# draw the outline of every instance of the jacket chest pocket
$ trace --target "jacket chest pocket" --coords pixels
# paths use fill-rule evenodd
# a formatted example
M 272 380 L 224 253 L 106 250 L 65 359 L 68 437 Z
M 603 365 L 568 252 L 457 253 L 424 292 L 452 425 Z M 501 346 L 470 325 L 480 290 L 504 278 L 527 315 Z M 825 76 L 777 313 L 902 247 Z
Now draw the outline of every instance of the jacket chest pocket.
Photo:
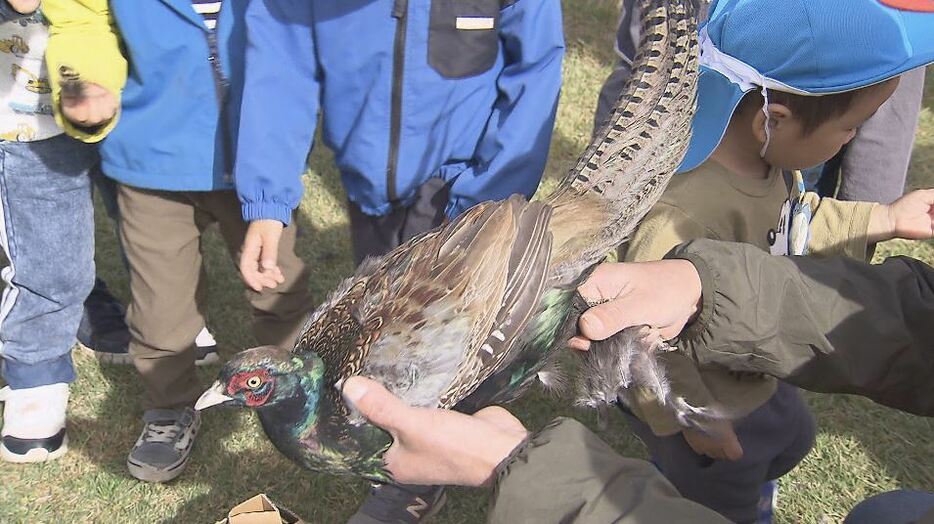
M 428 61 L 432 68 L 445 78 L 463 78 L 478 75 L 487 71 L 495 64 L 499 51 L 498 29 L 501 0 L 434 0 L 431 5 L 428 50 Z

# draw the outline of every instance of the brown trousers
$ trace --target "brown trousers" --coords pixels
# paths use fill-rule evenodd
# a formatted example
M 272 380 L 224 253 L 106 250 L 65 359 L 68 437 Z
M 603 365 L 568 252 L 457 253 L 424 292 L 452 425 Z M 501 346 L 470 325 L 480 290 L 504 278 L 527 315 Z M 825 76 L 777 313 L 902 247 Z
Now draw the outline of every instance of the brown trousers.
M 203 390 L 195 371 L 194 339 L 205 323 L 199 300 L 205 293 L 207 284 L 201 251 L 201 236 L 209 225 L 216 222 L 231 257 L 237 262 L 248 224 L 242 219 L 240 204 L 234 191 L 180 192 L 144 190 L 120 184 L 118 190 L 121 235 L 129 265 L 131 298 L 127 313 L 131 339 L 129 350 L 146 389 L 145 408 L 178 408 L 192 405 Z M 308 274 L 304 264 L 295 254 L 296 225 L 285 228 L 279 247 L 278 261 L 286 280 L 276 288 L 259 293 L 246 289 L 246 297 L 253 309 L 253 331 L 260 344 L 291 348 L 312 305 L 307 289 Z

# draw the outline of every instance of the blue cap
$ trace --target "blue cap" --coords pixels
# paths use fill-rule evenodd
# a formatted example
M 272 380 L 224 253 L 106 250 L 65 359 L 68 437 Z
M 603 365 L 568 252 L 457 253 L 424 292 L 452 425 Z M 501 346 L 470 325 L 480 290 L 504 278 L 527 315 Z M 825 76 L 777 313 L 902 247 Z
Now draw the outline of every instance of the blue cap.
M 887 80 L 907 71 L 934 62 L 934 0 L 717 0 L 711 7 L 709 19 L 701 28 L 701 71 L 698 90 L 698 108 L 692 124 L 692 140 L 678 172 L 690 171 L 705 161 L 716 148 L 725 133 L 733 113 L 746 92 L 760 87 L 805 95 L 820 95 L 854 90 Z M 892 7 L 907 4 L 915 5 L 913 10 Z

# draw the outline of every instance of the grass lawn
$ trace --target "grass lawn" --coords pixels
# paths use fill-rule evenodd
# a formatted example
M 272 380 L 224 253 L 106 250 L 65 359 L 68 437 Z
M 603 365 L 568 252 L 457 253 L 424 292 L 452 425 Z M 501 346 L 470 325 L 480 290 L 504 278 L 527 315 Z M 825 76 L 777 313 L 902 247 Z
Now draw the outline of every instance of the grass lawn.
M 189 468 L 179 480 L 168 485 L 148 485 L 129 478 L 125 465 L 126 454 L 140 432 L 140 386 L 134 369 L 126 367 L 102 367 L 81 352 L 74 353 L 79 377 L 72 389 L 69 424 L 72 451 L 61 460 L 45 465 L 19 466 L 0 463 L 0 523 L 127 522 L 211 523 L 223 517 L 229 507 L 261 491 L 315 523 L 341 522 L 353 512 L 367 490 L 364 482 L 314 474 L 300 469 L 283 459 L 266 440 L 253 414 L 244 411 L 218 410 L 208 412 Z M 778 522 L 838 522 L 856 502 L 874 493 L 900 487 L 934 490 L 934 421 L 899 414 L 855 397 L 807 395 L 821 428 L 817 446 L 803 464 L 782 481 Z M 548 191 L 571 165 L 588 141 L 597 92 L 613 61 L 612 40 L 617 11 L 613 0 L 565 0 L 568 50 L 565 66 L 565 84 L 546 179 L 541 191 Z M 316 301 L 352 270 L 344 198 L 329 152 L 319 147 L 313 156 L 300 218 L 299 253 L 312 268 L 311 290 Z M 210 233 L 205 244 L 205 262 L 210 272 L 209 324 L 228 355 L 253 344 L 241 285 L 216 232 Z M 931 73 L 910 179 L 914 187 L 934 187 L 934 77 Z M 97 261 L 100 273 L 123 299 L 128 298 L 126 275 L 120 263 L 112 228 L 99 205 Z M 572 415 L 594 425 L 594 414 L 570 407 L 561 401 L 535 394 L 512 407 L 531 428 L 538 428 L 557 414 Z M 471 523 L 483 520 L 487 492 L 455 490 L 448 506 L 435 521 L 445 523 Z M 601 434 L 625 455 L 644 456 L 644 450 L 617 419 Z M 934 264 L 934 243 L 892 242 L 879 248 L 879 257 L 906 253 Z M 214 378 L 216 367 L 202 372 L 205 386 Z

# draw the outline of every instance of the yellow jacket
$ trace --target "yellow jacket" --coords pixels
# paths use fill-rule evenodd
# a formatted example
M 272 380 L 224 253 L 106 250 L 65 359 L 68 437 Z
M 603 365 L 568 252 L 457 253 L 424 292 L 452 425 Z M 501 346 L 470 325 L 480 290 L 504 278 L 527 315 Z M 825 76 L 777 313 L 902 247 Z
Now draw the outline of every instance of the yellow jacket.
M 95 83 L 113 92 L 119 102 L 121 93 L 127 78 L 127 62 L 121 51 L 119 37 L 111 16 L 107 0 L 42 0 L 42 12 L 50 24 L 50 35 L 46 55 L 46 60 L 52 92 L 52 102 L 57 122 L 67 134 L 84 142 L 93 143 L 102 140 L 115 126 L 119 117 L 119 108 L 113 119 L 105 125 L 92 129 L 78 127 L 61 116 L 61 83 L 63 76 L 76 78 L 83 82 Z

